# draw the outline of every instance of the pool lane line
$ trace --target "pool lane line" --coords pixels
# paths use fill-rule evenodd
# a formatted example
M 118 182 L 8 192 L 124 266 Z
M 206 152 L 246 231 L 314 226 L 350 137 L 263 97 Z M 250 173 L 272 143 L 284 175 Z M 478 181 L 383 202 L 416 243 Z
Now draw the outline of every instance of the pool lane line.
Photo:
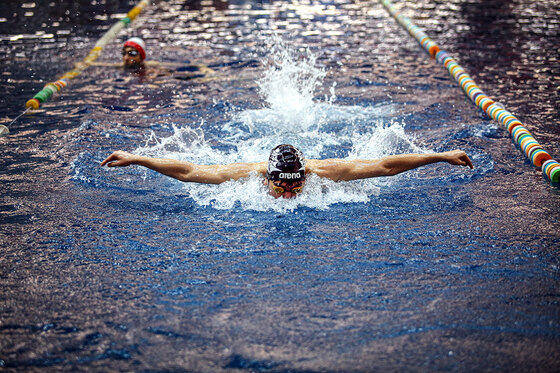
M 60 77 L 57 81 L 46 84 L 42 90 L 37 93 L 34 97 L 26 102 L 26 110 L 16 117 L 8 126 L 0 125 L 0 137 L 6 136 L 10 133 L 9 128 L 16 120 L 31 110 L 37 110 L 41 105 L 52 97 L 54 93 L 60 91 L 67 86 L 69 80 L 72 79 L 81 73 L 95 61 L 103 49 L 120 31 L 134 20 L 142 11 L 149 4 L 149 0 L 142 0 L 128 12 L 126 16 L 113 25 L 96 43 L 87 56 L 80 62 L 76 63 L 73 69 Z
M 515 145 L 523 152 L 536 168 L 542 170 L 543 178 L 554 187 L 560 187 L 560 163 L 552 158 L 535 139 L 528 129 L 524 127 L 521 121 L 501 105 L 487 96 L 461 66 L 448 53 L 443 50 L 421 29 L 414 24 L 409 18 L 405 16 L 388 0 L 379 0 L 395 20 L 412 35 L 431 57 L 444 66 L 475 105 L 485 112 L 488 116 L 502 124 L 509 132 Z
M 4 125 L 0 125 L 0 137 L 5 136 L 9 134 L 9 127 L 15 122 L 22 116 L 29 112 L 32 108 L 28 107 L 28 108 L 16 117 L 11 123 L 6 126 Z
M 50 99 L 54 93 L 60 91 L 67 86 L 69 80 L 75 78 L 95 61 L 98 57 L 103 49 L 110 41 L 114 39 L 119 32 L 136 18 L 149 3 L 149 0 L 142 0 L 128 12 L 126 16 L 121 19 L 116 23 L 99 39 L 86 57 L 80 62 L 76 63 L 73 69 L 60 77 L 57 81 L 46 84 L 42 90 L 37 93 L 34 97 L 26 102 L 26 107 L 36 110 L 40 107 L 42 103 Z

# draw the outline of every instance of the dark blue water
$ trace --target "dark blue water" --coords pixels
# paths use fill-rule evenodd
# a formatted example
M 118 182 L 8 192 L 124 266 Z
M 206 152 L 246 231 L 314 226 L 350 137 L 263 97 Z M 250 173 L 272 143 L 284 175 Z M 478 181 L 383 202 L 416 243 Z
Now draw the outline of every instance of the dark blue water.
M 560 369 L 559 196 L 513 145 L 506 131 L 473 106 L 443 68 L 430 59 L 376 2 L 192 2 L 170 1 L 151 6 L 103 52 L 98 62 L 117 63 L 121 42 L 134 34 L 146 38 L 149 59 L 163 63 L 171 73 L 154 78 L 140 78 L 113 67 L 93 66 L 31 116 L 27 114 L 10 126 L 10 136 L 0 137 L 0 371 L 277 372 L 482 371 L 556 371 Z M 520 118 L 549 153 L 558 159 L 559 6 L 554 2 L 455 1 L 435 3 L 423 1 L 407 4 L 407 15 L 462 64 L 484 91 Z M 187 185 L 139 168 L 108 170 L 98 164 L 115 149 L 206 163 L 264 160 L 273 145 L 286 141 L 297 143 L 308 157 L 374 158 L 401 152 L 464 149 L 476 163 L 473 171 L 437 164 L 392 178 L 340 184 L 312 178 L 298 201 L 272 201 L 255 178 L 219 186 Z M 12 1 L 0 4 L 0 55 L 1 71 L 0 123 L 7 125 L 22 112 L 25 102 L 84 56 L 106 29 L 134 5 L 126 1 L 37 3 Z M 183 75 L 201 63 L 214 70 L 200 78 Z

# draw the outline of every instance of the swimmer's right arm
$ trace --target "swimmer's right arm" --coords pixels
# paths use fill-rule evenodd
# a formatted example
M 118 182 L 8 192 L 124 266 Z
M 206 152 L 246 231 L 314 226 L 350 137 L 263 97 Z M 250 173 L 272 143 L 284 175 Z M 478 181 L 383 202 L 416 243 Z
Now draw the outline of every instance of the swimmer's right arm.
M 224 165 L 198 165 L 190 162 L 170 159 L 145 157 L 122 151 L 116 151 L 102 162 L 101 166 L 107 165 L 109 167 L 125 167 L 131 165 L 139 165 L 184 182 L 193 182 L 211 184 L 219 184 L 229 180 L 236 180 L 244 177 L 248 177 L 251 173 L 266 174 L 266 162 L 254 163 L 239 163 Z

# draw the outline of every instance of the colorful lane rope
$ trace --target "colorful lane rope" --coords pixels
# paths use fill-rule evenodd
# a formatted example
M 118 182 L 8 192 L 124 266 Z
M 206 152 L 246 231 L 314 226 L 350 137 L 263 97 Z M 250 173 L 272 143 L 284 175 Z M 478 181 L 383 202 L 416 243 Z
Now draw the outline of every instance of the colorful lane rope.
M 553 187 L 560 187 L 560 163 L 553 159 L 534 138 L 528 129 L 523 126 L 522 122 L 500 104 L 496 102 L 486 95 L 460 65 L 446 52 L 440 49 L 438 45 L 422 30 L 418 27 L 407 17 L 402 15 L 389 0 L 379 0 L 391 15 L 403 27 L 414 37 L 432 58 L 436 59 L 439 63 L 444 65 L 473 103 L 486 113 L 490 117 L 502 124 L 509 132 L 515 145 L 524 152 L 535 167 L 542 169 L 543 176 Z
M 149 0 L 141 0 L 138 4 L 129 11 L 126 16 L 113 25 L 96 43 L 84 60 L 76 64 L 73 69 L 60 77 L 57 81 L 46 84 L 44 88 L 31 99 L 27 101 L 26 106 L 29 109 L 38 109 L 42 103 L 50 99 L 54 93 L 60 91 L 67 86 L 69 80 L 74 78 L 82 72 L 96 60 L 105 46 L 125 27 L 134 20 L 149 3 Z

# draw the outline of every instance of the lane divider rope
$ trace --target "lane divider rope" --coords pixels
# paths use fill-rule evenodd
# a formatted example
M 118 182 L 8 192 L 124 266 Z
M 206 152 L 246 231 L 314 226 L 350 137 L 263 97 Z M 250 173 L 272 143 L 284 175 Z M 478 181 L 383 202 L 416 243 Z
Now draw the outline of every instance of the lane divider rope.
M 390 0 L 379 0 L 394 19 L 414 37 L 431 57 L 444 66 L 474 104 L 482 110 L 491 118 L 502 124 L 511 135 L 514 143 L 527 157 L 537 169 L 541 169 L 544 179 L 554 187 L 560 187 L 560 163 L 552 158 L 543 148 L 519 119 L 485 94 L 466 71 L 448 53 L 441 49 L 423 30 L 418 27 L 407 17 L 401 14 L 399 10 L 394 6 Z
M 103 49 L 110 41 L 114 39 L 119 32 L 136 18 L 149 3 L 149 0 L 142 0 L 128 12 L 126 16 L 113 25 L 98 41 L 86 57 L 80 62 L 75 64 L 74 68 L 60 77 L 57 81 L 51 83 L 47 83 L 42 90 L 37 93 L 34 97 L 26 102 L 26 108 L 36 110 L 45 102 L 51 98 L 53 94 L 60 91 L 67 86 L 69 80 L 74 78 L 84 71 L 88 67 L 97 59 Z

